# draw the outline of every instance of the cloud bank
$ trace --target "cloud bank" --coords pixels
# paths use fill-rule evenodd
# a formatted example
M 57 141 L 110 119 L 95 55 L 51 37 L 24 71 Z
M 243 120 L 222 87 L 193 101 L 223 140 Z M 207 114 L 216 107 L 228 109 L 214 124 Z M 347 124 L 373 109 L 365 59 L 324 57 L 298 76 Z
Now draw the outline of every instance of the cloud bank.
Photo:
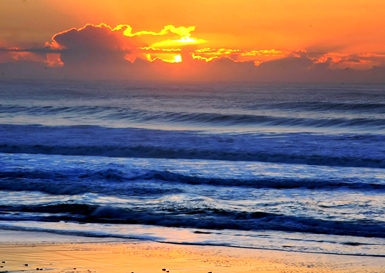
M 385 82 L 385 54 L 375 53 L 349 54 L 343 54 L 336 52 L 319 52 L 300 50 L 293 52 L 275 49 L 254 49 L 250 50 L 225 48 L 211 48 L 207 46 L 208 41 L 193 36 L 195 26 L 179 27 L 168 25 L 158 31 L 140 31 L 136 32 L 128 25 L 119 25 L 114 28 L 105 24 L 95 25 L 88 24 L 83 27 L 66 30 L 53 35 L 52 40 L 40 47 L 23 48 L 17 47 L 2 47 L 0 42 L 0 78 L 41 78 L 96 79 L 118 79 L 134 81 L 260 81 L 303 82 Z

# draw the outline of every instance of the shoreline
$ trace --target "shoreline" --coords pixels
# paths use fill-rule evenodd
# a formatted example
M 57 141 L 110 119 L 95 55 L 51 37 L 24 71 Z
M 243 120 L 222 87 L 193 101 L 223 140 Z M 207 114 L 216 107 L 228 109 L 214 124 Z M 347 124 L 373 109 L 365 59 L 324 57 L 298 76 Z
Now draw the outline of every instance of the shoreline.
M 355 256 L 291 252 L 272 250 L 249 249 L 220 246 L 204 246 L 162 243 L 132 240 L 123 240 L 107 238 L 93 238 L 54 234 L 42 232 L 0 230 L 0 272 L 25 272 L 48 271 L 54 273 L 78 273 L 105 272 L 118 273 L 123 272 L 148 273 L 157 272 L 182 273 L 205 273 L 209 272 L 236 273 L 267 272 L 271 273 L 318 272 L 344 272 L 376 273 L 385 272 L 385 258 L 381 257 Z

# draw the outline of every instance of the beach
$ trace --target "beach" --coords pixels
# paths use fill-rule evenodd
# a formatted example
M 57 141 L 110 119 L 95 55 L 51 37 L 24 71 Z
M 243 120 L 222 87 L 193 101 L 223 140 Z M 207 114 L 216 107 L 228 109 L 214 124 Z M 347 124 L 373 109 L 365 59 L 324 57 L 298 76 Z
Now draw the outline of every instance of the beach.
M 193 273 L 222 272 L 237 272 L 241 273 L 256 272 L 284 273 L 299 272 L 343 272 L 378 273 L 385 272 L 385 259 L 381 257 L 371 257 L 319 254 L 237 248 L 214 246 L 204 246 L 182 245 L 130 240 L 120 240 L 105 238 L 92 238 L 52 234 L 41 232 L 32 232 L 0 230 L 0 252 L 1 272 L 25 272 L 48 271 L 54 273 L 65 272 L 69 273 L 98 272 L 135 272 L 139 273 L 166 272 L 174 273 L 189 272 Z

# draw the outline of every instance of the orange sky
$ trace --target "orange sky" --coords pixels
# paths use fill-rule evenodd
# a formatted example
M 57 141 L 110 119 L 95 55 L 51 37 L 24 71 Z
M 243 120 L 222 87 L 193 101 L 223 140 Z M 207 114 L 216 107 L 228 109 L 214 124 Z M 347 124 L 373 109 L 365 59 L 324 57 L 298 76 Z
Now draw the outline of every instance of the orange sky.
M 23 61 L 36 62 L 43 62 L 49 67 L 68 66 L 78 60 L 98 62 L 102 50 L 104 54 L 114 54 L 107 58 L 110 62 L 123 60 L 131 63 L 142 60 L 153 62 L 157 60 L 173 63 L 182 62 L 186 70 L 187 62 L 194 60 L 198 63 L 225 58 L 237 63 L 252 62 L 256 67 L 280 65 L 283 59 L 297 62 L 302 59 L 307 68 L 326 66 L 331 70 L 342 70 L 347 68 L 362 71 L 385 66 L 385 37 L 382 33 L 385 28 L 385 1 L 364 0 L 314 0 L 310 1 L 298 0 L 285 1 L 281 0 L 224 0 L 220 1 L 208 0 L 183 1 L 169 0 L 136 1 L 114 0 L 107 1 L 93 0 L 70 0 L 62 1 L 40 0 L 0 0 L 0 64 Z M 77 62 L 77 66 L 86 64 Z

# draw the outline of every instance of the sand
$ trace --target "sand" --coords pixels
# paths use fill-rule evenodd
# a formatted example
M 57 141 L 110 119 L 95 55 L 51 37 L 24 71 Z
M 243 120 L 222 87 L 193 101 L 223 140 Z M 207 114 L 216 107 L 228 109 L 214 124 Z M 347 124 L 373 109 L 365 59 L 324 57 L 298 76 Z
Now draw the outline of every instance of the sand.
M 278 273 L 307 272 L 311 273 L 334 272 L 358 272 L 363 273 L 372 272 L 381 273 L 385 272 L 385 258 L 318 254 L 298 253 L 278 251 L 232 248 L 226 247 L 198 246 L 178 245 L 138 241 L 102 239 L 60 235 L 36 232 L 20 232 L 0 230 L 0 272 L 37 272 L 46 271 L 54 273 L 80 273 L 103 272 L 116 273 L 120 272 L 151 273 L 161 272 L 180 273 L 225 273 L 229 272 L 236 273 L 261 272 Z

